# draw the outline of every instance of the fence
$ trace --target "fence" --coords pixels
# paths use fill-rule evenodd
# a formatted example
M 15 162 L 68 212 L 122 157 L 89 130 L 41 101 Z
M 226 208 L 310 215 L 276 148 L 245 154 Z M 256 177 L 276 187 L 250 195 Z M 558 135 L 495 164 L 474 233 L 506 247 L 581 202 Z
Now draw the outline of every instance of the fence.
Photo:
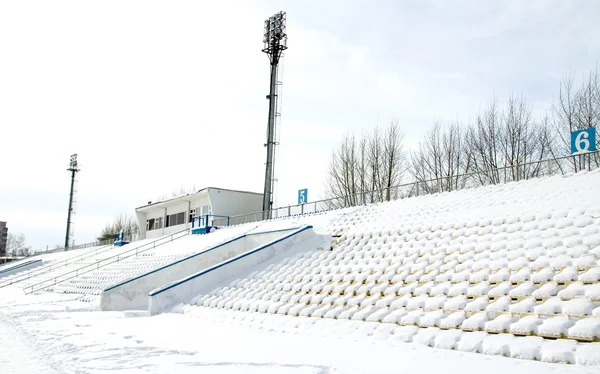
M 291 216 L 318 213 L 330 210 L 381 202 L 434 193 L 447 192 L 493 184 L 499 184 L 529 179 L 580 171 L 585 169 L 590 170 L 600 166 L 600 150 L 583 154 L 566 156 L 494 168 L 494 169 L 461 174 L 448 175 L 433 179 L 416 181 L 400 185 L 333 198 L 308 203 L 277 208 L 266 211 L 261 211 L 230 217 L 230 225 L 234 225 Z

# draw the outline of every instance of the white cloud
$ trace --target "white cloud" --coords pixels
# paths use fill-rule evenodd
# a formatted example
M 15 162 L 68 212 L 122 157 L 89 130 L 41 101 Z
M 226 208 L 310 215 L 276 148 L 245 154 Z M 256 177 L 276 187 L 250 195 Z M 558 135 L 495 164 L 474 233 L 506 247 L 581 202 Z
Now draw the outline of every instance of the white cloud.
M 512 91 L 523 91 L 541 114 L 554 95 L 561 75 L 571 68 L 581 73 L 595 66 L 600 50 L 600 30 L 595 24 L 600 5 L 587 1 L 430 2 L 326 2 L 197 2 L 106 1 L 99 3 L 72 1 L 0 2 L 0 46 L 4 56 L 0 61 L 0 217 L 32 237 L 43 231 L 40 241 L 62 242 L 69 183 L 67 168 L 69 154 L 78 152 L 82 170 L 79 175 L 77 239 L 94 237 L 97 226 L 122 212 L 133 213 L 133 208 L 179 188 L 213 186 L 263 191 L 268 80 L 268 58 L 261 52 L 263 20 L 278 9 L 288 9 L 289 48 L 284 57 L 281 143 L 276 160 L 280 204 L 295 203 L 297 189 L 308 187 L 311 200 L 319 197 L 331 151 L 344 131 L 359 131 L 396 116 L 405 129 L 407 144 L 414 145 L 434 120 L 470 119 L 495 93 L 502 98 Z M 29 221 L 26 217 L 39 215 L 45 219 Z

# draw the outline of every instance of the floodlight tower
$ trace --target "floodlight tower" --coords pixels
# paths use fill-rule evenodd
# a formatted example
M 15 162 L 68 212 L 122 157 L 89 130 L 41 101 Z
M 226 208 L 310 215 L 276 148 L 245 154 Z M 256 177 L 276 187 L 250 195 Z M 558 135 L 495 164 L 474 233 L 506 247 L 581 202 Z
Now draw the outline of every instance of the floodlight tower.
M 274 172 L 274 157 L 276 141 L 275 138 L 276 122 L 275 124 L 276 115 L 280 115 L 277 111 L 277 101 L 278 97 L 277 88 L 277 81 L 279 61 L 282 56 L 283 51 L 287 49 L 286 18 L 286 13 L 281 11 L 270 17 L 265 21 L 264 36 L 263 40 L 264 46 L 262 51 L 268 55 L 270 62 L 270 92 L 267 98 L 269 102 L 268 124 L 267 131 L 267 154 L 263 202 L 263 219 L 270 219 L 270 212 L 273 202 Z
M 74 188 L 75 178 L 76 173 L 81 170 L 76 167 L 78 167 L 77 158 L 77 154 L 72 154 L 70 157 L 70 164 L 67 170 L 71 172 L 71 176 L 70 195 L 68 212 L 66 233 L 65 242 L 64 246 L 66 250 L 69 246 L 69 242 L 72 221 L 71 223 L 71 217 L 73 209 Z

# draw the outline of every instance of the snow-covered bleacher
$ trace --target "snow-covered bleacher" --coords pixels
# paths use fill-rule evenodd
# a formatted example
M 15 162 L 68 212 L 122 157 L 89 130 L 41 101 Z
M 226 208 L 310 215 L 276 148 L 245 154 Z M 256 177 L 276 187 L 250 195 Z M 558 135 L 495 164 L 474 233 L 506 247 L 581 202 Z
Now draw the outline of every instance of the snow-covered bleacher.
M 214 309 L 234 319 L 270 319 L 285 324 L 295 318 L 312 321 L 305 326 L 317 326 L 315 320 L 349 321 L 355 329 L 384 331 L 406 341 L 416 341 L 432 346 L 534 359 L 548 358 L 552 362 L 575 362 L 575 353 L 593 349 L 600 354 L 599 343 L 586 344 L 600 339 L 600 203 L 597 198 L 600 175 L 599 169 L 592 171 L 418 197 L 367 206 L 339 217 L 328 225 L 329 233 L 338 238 L 330 250 L 311 248 L 280 261 L 257 268 L 252 274 L 241 274 L 209 293 L 199 295 L 186 306 L 175 309 L 189 314 L 208 313 Z
M 43 265 L 32 269 L 26 267 L 21 271 L 14 274 L 9 277 L 5 277 L 0 280 L 0 287 L 8 286 L 14 284 L 21 287 L 25 284 L 34 279 L 45 279 L 44 274 L 48 274 L 52 271 L 56 271 L 60 268 L 64 269 L 68 266 L 79 264 L 88 259 L 98 256 L 103 256 L 114 248 L 112 245 L 103 245 L 105 246 L 89 247 L 89 248 L 47 253 L 41 253 L 19 261 L 18 263 L 34 260 L 40 260 Z M 144 242 L 136 242 L 137 245 Z
M 202 251 L 219 243 L 229 240 L 255 228 L 256 224 L 222 229 L 206 235 L 184 235 L 179 239 L 172 242 L 168 242 L 163 245 L 148 249 L 136 255 L 129 247 L 130 255 L 119 261 L 114 261 L 109 265 L 85 273 L 54 286 L 49 286 L 45 291 L 64 293 L 82 294 L 81 301 L 97 302 L 103 289 L 107 287 L 122 281 L 161 267 Z M 128 246 L 119 247 L 124 251 Z

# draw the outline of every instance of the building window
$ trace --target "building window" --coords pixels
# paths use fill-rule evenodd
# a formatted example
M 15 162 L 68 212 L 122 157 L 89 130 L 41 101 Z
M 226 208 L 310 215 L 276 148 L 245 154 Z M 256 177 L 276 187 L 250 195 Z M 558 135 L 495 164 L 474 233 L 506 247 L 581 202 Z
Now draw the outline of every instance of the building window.
M 152 219 L 148 219 L 146 223 L 146 231 L 149 231 L 163 228 L 163 217 L 159 217 L 159 218 Z
M 172 214 L 167 216 L 166 227 L 169 227 L 184 224 L 185 222 L 185 212 L 181 212 L 181 213 Z
M 196 213 L 196 209 L 191 209 L 189 213 L 189 221 L 187 222 L 192 222 L 193 218 L 194 216 L 195 218 Z

